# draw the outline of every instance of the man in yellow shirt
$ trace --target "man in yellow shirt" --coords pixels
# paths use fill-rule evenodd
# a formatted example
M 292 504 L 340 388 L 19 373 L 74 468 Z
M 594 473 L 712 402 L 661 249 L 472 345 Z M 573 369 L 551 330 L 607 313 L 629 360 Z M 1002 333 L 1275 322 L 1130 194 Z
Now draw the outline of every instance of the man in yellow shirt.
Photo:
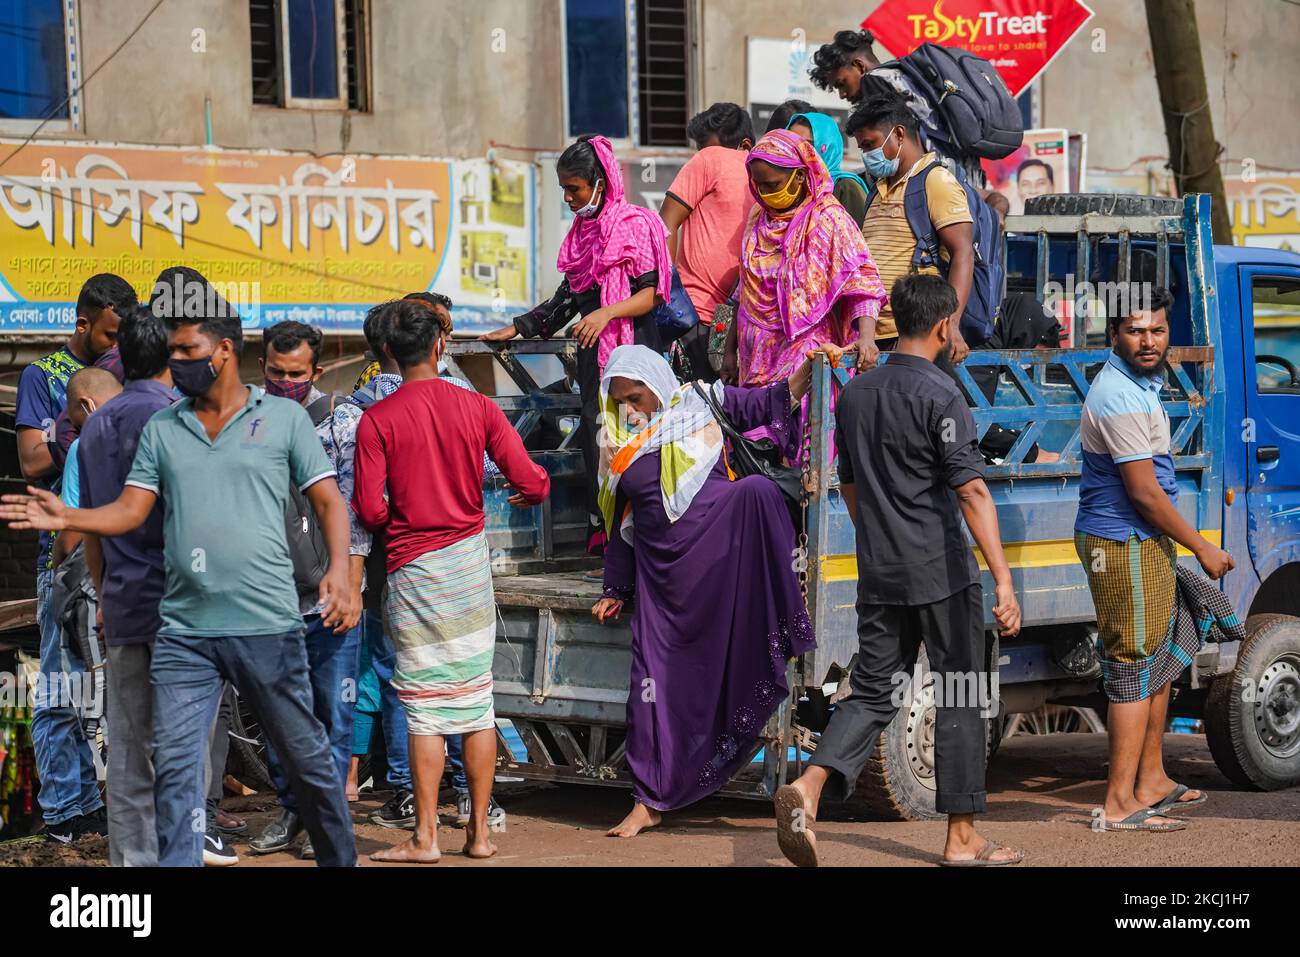
M 937 155 L 924 149 L 919 138 L 919 119 L 900 96 L 886 94 L 869 97 L 846 121 L 846 133 L 859 143 L 869 175 L 877 177 L 875 197 L 871 199 L 863 225 L 863 233 L 887 291 L 899 277 L 912 272 L 918 241 L 905 215 L 904 198 L 910 177 L 925 174 L 926 204 L 944 270 L 930 261 L 918 267 L 916 272 L 936 274 L 943 273 L 957 295 L 957 309 L 950 318 L 953 363 L 962 362 L 970 351 L 959 330 L 960 319 L 970 295 L 975 262 L 972 216 L 964 189 L 949 169 L 937 164 Z M 880 349 L 893 350 L 898 338 L 890 305 L 886 303 L 875 322 L 874 346 L 858 357 L 859 370 L 874 366 Z

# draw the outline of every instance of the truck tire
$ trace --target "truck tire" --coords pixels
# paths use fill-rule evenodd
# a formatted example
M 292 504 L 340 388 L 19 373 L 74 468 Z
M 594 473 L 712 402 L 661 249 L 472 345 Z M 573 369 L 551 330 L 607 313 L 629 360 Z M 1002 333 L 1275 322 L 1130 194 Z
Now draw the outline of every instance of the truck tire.
M 1247 637 L 1241 646 L 1233 673 L 1213 680 L 1205 708 L 1206 737 L 1213 757 L 1222 773 L 1236 784 L 1266 792 L 1300 784 L 1300 618 L 1277 614 L 1250 615 L 1245 624 Z
M 935 811 L 934 732 L 936 711 L 933 705 L 933 676 L 929 669 L 926 651 L 923 646 L 918 653 L 917 664 L 925 676 L 921 688 L 913 688 L 912 700 L 900 708 L 879 739 L 872 755 L 858 777 L 854 798 L 863 806 L 872 819 L 884 821 L 936 820 L 944 816 Z
M 912 701 L 901 709 L 881 736 L 872 756 L 858 778 L 855 798 L 874 819 L 889 821 L 932 820 L 946 817 L 935 810 L 936 786 L 935 778 L 934 733 L 936 714 L 932 689 L 934 680 L 929 668 L 926 649 L 919 649 L 917 662 L 924 676 L 922 688 L 913 690 Z M 986 722 L 986 762 L 997 752 L 1008 718 L 1001 713 L 1000 701 Z M 996 632 L 986 632 L 985 674 L 993 674 L 999 666 L 1000 646 Z
M 1092 193 L 1052 194 L 1029 198 L 1025 203 L 1025 215 L 1081 215 L 1091 213 L 1112 216 L 1181 216 L 1184 200 L 1178 198 L 1120 194 Z

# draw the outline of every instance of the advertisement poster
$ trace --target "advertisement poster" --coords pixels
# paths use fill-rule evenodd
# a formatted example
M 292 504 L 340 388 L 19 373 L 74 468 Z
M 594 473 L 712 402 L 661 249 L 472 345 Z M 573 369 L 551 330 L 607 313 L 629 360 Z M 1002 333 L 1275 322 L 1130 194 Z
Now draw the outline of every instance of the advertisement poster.
M 820 44 L 800 38 L 768 38 L 750 37 L 747 41 L 747 76 L 746 93 L 748 108 L 753 119 L 756 135 L 762 136 L 776 106 L 789 99 L 800 99 L 809 103 L 818 111 L 828 114 L 841 124 L 849 112 L 849 105 L 834 91 L 824 91 L 815 86 L 808 75 L 813 63 L 813 54 Z
M 534 173 L 527 164 L 356 156 L 317 157 L 283 152 L 39 142 L 22 149 L 0 173 L 0 332 L 51 332 L 69 329 L 74 322 L 76 294 L 86 278 L 97 272 L 116 272 L 146 297 L 156 275 L 167 265 L 186 265 L 201 271 L 238 310 L 248 329 L 294 318 L 331 331 L 359 333 L 366 310 L 377 301 L 429 288 L 452 297 L 458 328 L 490 328 L 493 314 L 531 301 L 534 287 Z
M 1093 15 L 1092 9 L 1077 0 L 885 0 L 861 23 L 896 57 L 904 56 L 925 42 L 967 50 L 991 62 L 1015 97 L 1024 91 Z
M 1071 191 L 1070 148 L 1070 134 L 1063 128 L 1025 131 L 1023 146 L 1001 160 L 983 159 L 981 163 L 986 175 L 988 188 L 1001 193 L 1007 197 L 1012 215 L 1023 214 L 1025 201 L 1028 197 Z

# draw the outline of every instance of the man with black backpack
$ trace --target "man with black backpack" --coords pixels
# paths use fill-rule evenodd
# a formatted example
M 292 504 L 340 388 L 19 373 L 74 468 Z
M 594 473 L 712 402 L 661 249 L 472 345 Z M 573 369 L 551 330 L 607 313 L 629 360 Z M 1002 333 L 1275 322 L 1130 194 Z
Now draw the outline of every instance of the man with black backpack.
M 306 631 L 305 639 L 314 713 L 324 726 L 338 770 L 340 786 L 346 780 L 349 762 L 362 630 L 359 625 L 339 634 L 322 622 L 319 585 L 328 568 L 328 548 L 315 513 L 303 493 L 291 485 L 285 521 L 286 535 Z M 320 330 L 296 321 L 283 321 L 264 330 L 264 357 L 260 360 L 268 394 L 294 400 L 304 407 L 317 431 L 329 420 L 341 397 L 323 393 L 314 386 L 323 371 L 319 363 L 323 335 Z M 304 823 L 274 750 L 268 745 L 266 761 L 282 807 L 282 814 L 249 843 L 253 854 L 264 854 L 288 849 L 304 831 Z M 354 520 L 350 520 L 349 583 L 359 608 L 366 551 L 358 548 Z M 303 839 L 302 856 L 308 860 L 315 856 L 309 835 Z M 322 443 L 328 456 L 338 444 Z M 337 474 L 340 463 L 331 457 L 332 464 Z

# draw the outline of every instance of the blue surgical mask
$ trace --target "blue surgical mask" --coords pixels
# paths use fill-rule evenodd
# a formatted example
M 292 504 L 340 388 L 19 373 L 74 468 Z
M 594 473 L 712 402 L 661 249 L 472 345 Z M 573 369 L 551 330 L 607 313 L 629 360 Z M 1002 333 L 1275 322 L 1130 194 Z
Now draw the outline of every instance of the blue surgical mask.
M 894 175 L 898 170 L 900 162 L 901 148 L 900 143 L 899 151 L 893 159 L 887 158 L 884 151 L 884 146 L 867 152 L 863 156 L 866 171 L 876 178 L 887 178 Z

